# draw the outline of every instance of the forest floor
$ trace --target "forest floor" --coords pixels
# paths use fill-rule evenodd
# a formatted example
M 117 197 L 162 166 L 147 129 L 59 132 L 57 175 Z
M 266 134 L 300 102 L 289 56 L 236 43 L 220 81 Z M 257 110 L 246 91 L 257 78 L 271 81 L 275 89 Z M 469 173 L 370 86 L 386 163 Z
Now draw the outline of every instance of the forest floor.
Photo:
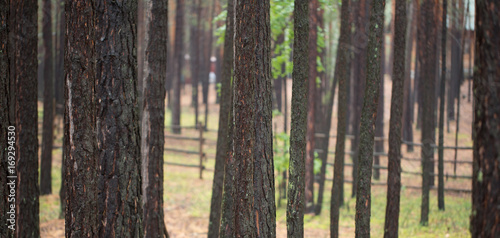
M 209 102 L 208 125 L 209 131 L 205 133 L 207 140 L 204 146 L 204 151 L 207 155 L 207 160 L 203 163 L 208 170 L 203 172 L 203 179 L 199 179 L 199 168 L 164 165 L 164 203 L 165 221 L 171 237 L 175 238 L 188 237 L 206 237 L 208 225 L 217 131 L 219 107 L 215 102 L 215 90 L 211 84 Z M 419 225 L 420 215 L 421 190 L 408 188 L 405 186 L 420 186 L 422 180 L 420 175 L 403 174 L 399 226 L 399 237 L 469 237 L 469 218 L 471 210 L 470 193 L 445 192 L 446 211 L 437 211 L 437 194 L 434 188 L 431 193 L 429 225 L 425 227 Z M 64 220 L 59 218 L 60 213 L 59 190 L 61 183 L 61 149 L 55 149 L 53 156 L 52 183 L 54 194 L 40 197 L 40 224 L 42 237 L 64 237 Z M 373 237 L 382 237 L 385 216 L 387 171 L 381 169 L 381 177 L 372 188 L 371 230 Z M 330 198 L 332 182 L 326 181 L 325 192 L 322 213 L 316 216 L 309 214 L 305 216 L 305 237 L 329 237 Z M 355 198 L 351 198 L 351 185 L 346 183 L 344 190 L 345 197 L 340 216 L 340 237 L 354 237 L 355 217 Z M 471 146 L 472 103 L 467 101 L 467 83 L 462 88 L 460 131 L 458 138 L 458 146 Z M 183 91 L 181 125 L 186 126 L 194 125 L 194 111 L 191 105 L 191 91 L 188 84 Z M 277 237 L 286 237 L 286 200 L 277 201 Z M 196 165 L 200 162 L 198 155 L 189 155 L 166 152 L 164 161 Z M 387 137 L 390 112 L 390 104 L 391 80 L 385 77 L 384 114 L 384 130 Z M 166 139 L 165 148 L 179 148 L 198 151 L 198 142 Z M 445 188 L 471 189 L 471 179 L 461 179 L 445 178 Z M 420 161 L 402 161 L 402 171 L 421 172 Z M 450 132 L 445 134 L 445 145 L 452 146 L 455 141 L 455 121 L 450 121 Z M 468 176 L 472 174 L 471 164 L 458 164 L 456 174 Z M 472 161 L 472 150 L 458 150 L 458 161 Z M 407 152 L 406 145 L 402 148 L 403 157 L 420 159 L 420 149 L 416 146 L 413 153 Z M 55 146 L 61 146 L 62 124 L 59 117 L 56 122 L 57 127 Z M 274 128 L 275 134 L 283 131 L 283 116 L 276 116 L 273 125 L 280 125 L 280 128 Z M 331 134 L 336 135 L 336 120 L 337 106 L 335 103 Z M 444 160 L 454 160 L 454 150 L 446 150 Z M 185 129 L 182 136 L 198 136 L 198 131 Z M 445 174 L 453 175 L 453 164 L 445 163 Z M 419 143 L 421 132 L 414 127 L 414 142 Z M 351 180 L 351 167 L 345 166 L 345 180 Z M 328 166 L 326 178 L 333 178 L 333 168 Z M 170 125 L 170 111 L 166 111 L 166 126 Z M 291 95 L 291 80 L 288 80 L 288 101 Z M 204 119 L 204 106 L 200 106 L 200 120 Z M 387 166 L 387 157 L 381 157 L 381 166 Z M 335 147 L 335 137 L 330 140 L 330 151 Z M 42 103 L 39 103 L 39 123 L 42 117 Z M 328 161 L 333 163 L 334 155 L 329 155 Z M 346 163 L 351 163 L 351 159 L 346 155 Z M 384 145 L 386 153 L 389 147 L 385 141 Z M 348 139 L 346 151 L 351 147 Z M 167 128 L 164 133 L 171 134 Z M 41 136 L 41 122 L 39 132 Z

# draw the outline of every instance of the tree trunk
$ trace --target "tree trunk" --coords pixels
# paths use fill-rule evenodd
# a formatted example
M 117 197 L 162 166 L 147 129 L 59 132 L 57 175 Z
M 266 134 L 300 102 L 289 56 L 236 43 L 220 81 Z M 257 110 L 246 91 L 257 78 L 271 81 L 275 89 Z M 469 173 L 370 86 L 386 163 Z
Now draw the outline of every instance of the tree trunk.
M 214 176 L 212 188 L 212 193 L 209 222 L 208 238 L 215 238 L 219 237 L 219 230 L 221 223 L 221 209 L 223 197 L 224 170 L 225 166 L 225 160 L 232 147 L 229 147 L 232 139 L 229 135 L 232 122 L 232 74 L 234 51 L 234 5 L 233 0 L 228 0 L 226 23 L 226 31 L 224 41 L 224 48 L 221 77 L 221 98 L 219 116 L 219 122 L 217 140 L 217 146 L 215 164 Z M 229 199 L 228 197 L 224 196 L 224 198 Z
M 413 109 L 413 97 L 414 91 L 412 94 L 412 81 L 415 83 L 415 79 L 414 75 L 412 80 L 412 58 L 413 41 L 415 33 L 415 24 L 416 20 L 414 16 L 415 9 L 416 7 L 414 1 L 410 1 L 407 10 L 408 17 L 405 19 L 408 19 L 407 24 L 405 36 L 406 37 L 405 64 L 405 71 L 404 94 L 403 119 L 402 124 L 403 130 L 402 137 L 404 141 L 413 142 Z M 413 152 L 413 145 L 407 145 L 407 152 Z
M 283 97 L 282 93 L 283 91 L 282 86 L 284 78 L 286 78 L 285 72 L 286 70 L 286 66 L 284 61 L 283 61 L 280 66 L 281 70 L 280 74 L 274 81 L 274 85 L 275 99 L 276 105 L 275 103 L 276 108 L 279 112 L 283 112 L 283 106 L 282 108 L 283 101 Z M 285 37 L 284 33 L 281 33 L 277 38 L 277 43 L 275 44 L 280 45 L 284 44 Z
M 436 49 L 437 27 L 435 26 L 436 20 L 434 13 L 438 2 L 431 0 L 425 0 L 421 7 L 420 18 L 425 28 L 422 32 L 422 47 L 419 52 L 419 59 L 421 63 L 421 91 L 426 93 L 425 95 L 421 94 L 422 100 L 422 143 L 423 145 L 421 154 L 422 158 L 422 194 L 421 217 L 420 223 L 425 226 L 428 225 L 429 201 L 429 190 L 434 176 L 431 171 L 434 164 L 434 152 L 432 146 L 435 142 L 435 91 L 436 81 L 435 77 L 437 54 Z
M 304 211 L 307 206 L 305 193 L 306 183 L 304 179 L 306 175 L 306 139 L 308 112 L 308 100 L 310 100 L 308 89 L 308 79 L 310 67 L 307 60 L 310 41 L 309 16 L 309 4 L 307 0 L 295 0 L 294 11 L 294 30 L 293 61 L 294 66 L 292 74 L 293 83 L 292 86 L 292 101 L 290 145 L 290 152 L 289 175 L 288 186 L 287 217 L 287 231 L 288 237 L 304 237 Z
M 337 137 L 335 151 L 335 156 L 333 185 L 331 193 L 330 229 L 331 237 L 339 238 L 339 209 L 343 202 L 343 187 L 345 147 L 345 140 L 347 129 L 347 113 L 348 105 L 347 101 L 350 90 L 350 66 L 349 68 L 351 54 L 349 50 L 350 35 L 349 12 L 349 0 L 342 0 L 341 13 L 341 25 L 338 48 L 337 52 L 338 56 L 338 60 L 336 61 L 335 78 L 338 78 L 339 82 L 338 110 L 337 133 Z
M 52 27 L 51 0 L 43 0 L 43 42 L 45 50 L 44 59 L 44 86 L 43 109 L 43 120 L 41 154 L 41 166 L 40 170 L 41 174 L 40 181 L 40 195 L 52 194 L 51 178 L 52 154 L 54 131 L 54 86 L 53 71 L 54 67 L 52 54 L 53 50 Z
M 95 32 L 94 17 L 96 13 L 91 2 L 79 3 L 67 0 L 65 7 L 66 21 L 66 29 L 75 29 L 66 32 L 65 41 L 65 70 L 66 74 L 65 87 L 64 146 L 64 166 L 65 199 L 66 203 L 65 210 L 65 226 L 66 237 L 98 237 L 98 214 L 97 210 L 98 180 L 98 153 L 96 133 L 96 103 L 94 86 L 96 81 L 96 75 Z
M 180 124 L 181 120 L 181 99 L 180 94 L 181 96 L 182 73 L 184 57 L 183 52 L 184 20 L 184 0 L 177 0 L 175 23 L 175 27 L 174 64 L 173 68 L 174 75 L 172 83 L 172 113 L 171 128 L 173 133 L 180 134 L 181 132 Z
M 143 237 L 141 189 L 141 167 L 139 121 L 137 94 L 137 66 L 136 49 L 137 31 L 136 27 L 137 17 L 137 0 L 128 0 L 119 5 L 102 0 L 95 2 L 97 16 L 95 20 L 96 28 L 96 55 L 97 81 L 95 86 L 96 90 L 97 110 L 97 131 L 99 158 L 98 185 L 98 221 L 102 221 L 99 225 L 99 237 L 105 237 L 113 236 L 120 237 Z
M 55 73 L 55 85 L 54 90 L 55 88 L 55 111 L 57 115 L 63 116 L 64 112 L 64 79 L 65 75 L 64 68 L 64 53 L 65 31 L 65 0 L 57 1 L 59 12 L 59 28 L 57 36 L 57 47 Z
M 375 125 L 375 137 L 379 137 L 374 142 L 375 150 L 373 150 L 377 153 L 383 153 L 384 151 L 384 109 L 384 72 L 383 72 L 385 68 L 384 64 L 385 58 L 385 52 L 384 40 L 382 40 L 381 58 L 380 69 L 380 79 L 381 77 L 379 88 L 379 95 L 377 109 L 377 115 Z M 375 154 L 374 159 L 373 177 L 376 181 L 380 179 L 380 156 Z M 393 59 L 389 61 L 393 63 Z M 391 69 L 394 67 L 390 67 Z
M 447 13 L 447 0 L 443 0 L 442 20 L 443 18 L 442 24 L 441 55 L 441 76 L 440 89 L 439 122 L 439 137 L 438 160 L 438 206 L 439 210 L 445 210 L 444 193 L 444 148 L 443 150 L 444 142 L 444 124 L 445 98 L 446 64 L 446 49 L 447 51 L 446 43 L 447 29 L 446 25 Z
M 273 162 L 271 117 L 272 117 L 270 58 L 270 6 L 268 1 L 260 1 L 250 2 L 238 1 L 235 10 L 235 60 L 234 65 L 235 69 L 234 100 L 234 134 L 233 139 L 234 147 L 235 191 L 233 212 L 234 216 L 234 237 L 276 237 L 274 182 L 274 167 Z
M 17 176 L 15 180 L 16 186 L 16 196 L 15 207 L 16 211 L 15 234 L 16 237 L 39 237 L 39 203 L 38 164 L 37 112 L 37 1 L 22 0 L 18 1 L 10 1 L 9 23 L 8 23 L 10 39 L 9 50 L 9 72 L 11 88 L 9 89 L 12 109 L 12 119 L 15 119 L 15 138 L 15 173 L 8 175 Z
M 356 237 L 370 237 L 371 184 L 372 169 L 373 159 L 373 149 L 376 117 L 381 77 L 380 71 L 381 53 L 383 41 L 383 35 L 384 15 L 385 0 L 378 1 L 374 0 L 371 4 L 370 24 L 367 49 L 366 68 L 366 84 L 363 107 L 361 115 L 360 133 L 359 156 L 358 182 L 356 200 Z
M 10 182 L 7 176 L 12 175 L 3 171 L 8 171 L 9 166 L 8 161 L 16 161 L 11 152 L 15 152 L 15 147 L 10 145 L 15 143 L 15 130 L 15 129 L 10 126 L 15 126 L 12 112 L 15 105 L 15 101 L 12 101 L 14 92 L 9 91 L 11 85 L 9 57 L 10 57 L 9 37 L 9 33 L 10 3 L 6 0 L 2 0 L 0 3 L 0 53 L 0 83 L 0 143 L 5 149 L 0 149 L 0 172 L 0 193 L 3 195 L 0 199 L 0 223 L 3 227 L 0 230 L 0 237 L 4 237 L 8 238 L 13 237 L 14 232 L 11 227 L 13 220 L 9 221 L 11 214 L 16 212 L 14 210 L 10 210 L 8 198 L 10 187 L 7 183 Z M 9 126 L 12 130 L 8 130 Z
M 165 98 L 165 89 L 167 56 L 168 34 L 168 1 L 158 0 L 147 1 L 144 6 L 145 18 L 145 46 L 146 46 L 144 67 L 143 90 L 143 108 L 141 122 L 141 132 L 142 182 L 144 229 L 144 237 L 169 237 L 164 221 L 163 202 L 163 186 L 164 178 L 163 174 L 164 136 Z
M 405 83 L 409 83 L 405 70 L 410 70 L 407 66 L 406 62 L 408 51 L 407 43 L 411 43 L 411 41 L 407 41 L 406 36 L 409 35 L 407 30 L 406 1 L 396 1 L 394 44 L 393 79 L 391 103 L 389 138 L 388 176 L 387 183 L 387 201 L 385 218 L 384 233 L 384 238 L 398 238 L 398 232 L 400 202 L 401 182 L 401 130 L 403 111 L 404 93 Z
M 360 139 L 360 123 L 362 104 L 364 98 L 366 71 L 367 50 L 366 50 L 368 39 L 369 30 L 367 29 L 368 25 L 369 8 L 367 8 L 372 0 L 359 0 L 357 4 L 354 7 L 359 14 L 355 17 L 355 31 L 353 37 L 354 46 L 356 51 L 354 55 L 353 66 L 353 94 L 352 92 L 353 98 L 352 103 L 353 107 L 352 122 L 352 133 L 354 137 L 351 141 L 351 150 L 353 153 L 352 158 L 353 162 L 352 175 L 353 184 L 352 185 L 352 197 L 356 196 L 358 180 L 357 176 L 358 166 L 358 159 L 359 157 L 358 150 Z
M 500 90 L 500 51 L 498 43 L 500 36 L 500 24 L 498 16 L 500 9 L 500 2 L 492 0 L 476 0 L 475 4 L 476 14 L 476 46 L 474 81 L 475 117 L 474 126 L 475 135 L 474 139 L 472 199 L 471 232 L 472 237 L 493 237 L 500 234 L 500 213 L 499 209 L 500 199 L 500 191 L 499 187 L 500 181 L 500 155 L 498 126 L 500 122 L 499 113 L 500 98 L 498 94 Z
M 316 105 L 316 80 L 318 76 L 317 68 L 318 48 L 317 43 L 318 35 L 318 18 L 317 9 L 319 8 L 319 4 L 318 0 L 311 0 L 309 3 L 309 21 L 310 25 L 309 30 L 309 38 L 308 45 L 309 49 L 308 58 L 309 71 L 308 78 L 308 91 L 307 114 L 306 153 L 305 176 L 305 212 L 309 213 L 314 211 L 314 174 L 315 142 L 315 113 Z
M 199 38 L 200 34 L 201 8 L 199 0 L 193 0 L 191 8 L 191 19 L 192 23 L 190 32 L 191 50 L 190 58 L 191 62 L 191 73 L 192 79 L 191 83 L 192 87 L 192 104 L 194 108 L 195 113 L 195 117 L 194 126 L 199 122 L 199 107 L 198 100 L 199 102 L 198 89 L 200 76 L 199 72 L 200 65 L 199 44 L 201 43 Z

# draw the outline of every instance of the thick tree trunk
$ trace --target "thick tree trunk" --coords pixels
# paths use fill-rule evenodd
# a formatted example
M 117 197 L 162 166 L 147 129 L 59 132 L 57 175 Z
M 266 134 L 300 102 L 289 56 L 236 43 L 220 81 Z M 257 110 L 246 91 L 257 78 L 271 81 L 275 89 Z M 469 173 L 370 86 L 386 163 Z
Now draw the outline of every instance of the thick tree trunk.
M 432 168 L 434 165 L 434 152 L 432 146 L 435 142 L 435 96 L 436 78 L 435 80 L 437 46 L 436 45 L 437 35 L 436 18 L 434 13 L 438 2 L 431 0 L 425 0 L 421 7 L 420 18 L 425 29 L 422 33 L 422 47 L 419 52 L 419 59 L 421 63 L 421 91 L 426 93 L 425 95 L 421 94 L 422 102 L 422 143 L 423 145 L 421 154 L 422 158 L 422 194 L 421 217 L 420 223 L 425 226 L 428 225 L 429 201 L 429 191 L 434 177 L 432 173 Z
M 500 112 L 500 99 L 499 95 L 500 89 L 500 51 L 498 41 L 500 37 L 500 24 L 498 16 L 500 9 L 500 2 L 492 0 L 476 0 L 475 4 L 476 14 L 476 45 L 474 81 L 475 117 L 474 126 L 474 149 L 472 195 L 471 237 L 492 237 L 500 235 L 500 191 L 499 187 L 500 181 L 500 148 L 499 143 L 500 137 L 498 127 L 500 120 L 498 116 Z
M 143 213 L 141 197 L 141 170 L 139 120 L 137 96 L 137 60 L 136 56 L 137 28 L 137 0 L 128 0 L 118 4 L 108 2 L 103 0 L 95 2 L 96 16 L 96 67 L 97 81 L 95 86 L 96 90 L 97 110 L 97 131 L 99 158 L 98 185 L 98 209 L 99 233 L 99 237 L 143 237 Z
M 41 154 L 41 166 L 40 170 L 41 174 L 40 181 L 40 195 L 52 194 L 51 178 L 52 156 L 52 152 L 54 132 L 54 98 L 54 83 L 53 72 L 54 67 L 52 54 L 53 50 L 52 27 L 51 0 L 43 0 L 43 42 L 45 50 L 44 59 L 45 62 L 44 67 L 44 72 L 43 76 L 44 80 L 43 114 L 43 120 Z
M 96 13 L 91 2 L 79 3 L 67 0 L 65 7 L 66 21 L 66 29 L 75 29 L 66 32 L 65 41 L 65 70 L 66 74 L 65 89 L 64 142 L 64 181 L 66 190 L 65 225 L 66 237 L 98 237 L 98 231 L 97 190 L 98 178 L 97 174 L 98 164 L 98 152 L 96 134 L 96 103 L 94 86 L 96 81 L 95 26 L 94 22 Z
M 182 73 L 184 57 L 183 52 L 184 20 L 184 0 L 177 0 L 175 23 L 175 30 L 174 55 L 173 59 L 174 63 L 172 86 L 172 113 L 171 127 L 172 132 L 177 134 L 181 133 L 180 123 L 181 121 L 181 96 L 180 98 L 181 91 L 182 77 L 183 73 Z
M 330 229 L 331 237 L 339 237 L 339 209 L 343 202 L 343 186 L 344 168 L 345 146 L 345 140 L 347 129 L 347 113 L 348 105 L 347 101 L 350 90 L 350 66 L 349 68 L 351 54 L 349 50 L 350 33 L 349 18 L 349 0 L 342 0 L 341 13 L 341 26 L 337 54 L 339 55 L 336 64 L 335 75 L 333 76 L 339 80 L 338 112 L 337 131 L 337 138 L 335 150 L 335 156 L 333 185 L 331 193 Z
M 15 141 L 16 174 L 11 174 L 16 177 L 16 199 L 15 203 L 16 215 L 15 237 L 39 237 L 39 203 L 38 166 L 37 111 L 37 2 L 32 0 L 21 0 L 19 1 L 10 1 L 9 21 L 8 25 L 11 38 L 9 44 L 9 73 L 11 86 L 9 90 L 10 94 L 12 110 L 12 119 L 15 119 Z
M 221 223 L 221 210 L 223 199 L 223 190 L 225 162 L 229 152 L 233 149 L 229 146 L 232 139 L 229 135 L 232 122 L 232 89 L 232 74 L 234 51 L 234 5 L 233 0 L 228 0 L 228 6 L 227 4 L 228 13 L 226 19 L 226 31 L 224 41 L 224 52 L 222 61 L 221 88 L 221 97 L 219 117 L 219 123 L 217 139 L 217 146 L 215 164 L 214 176 L 212 188 L 212 193 L 209 222 L 208 238 L 215 238 L 219 237 L 219 230 Z M 227 199 L 231 199 L 225 195 L 230 195 L 225 193 L 224 198 Z
M 406 5 L 406 1 L 396 1 L 395 25 L 394 40 L 393 83 L 391 101 L 389 140 L 388 174 L 387 185 L 387 201 L 385 218 L 384 233 L 384 238 L 398 238 L 399 213 L 400 203 L 401 179 L 401 125 L 402 125 L 404 94 L 405 83 L 409 83 L 404 70 L 408 70 L 406 61 L 408 52 L 406 44 L 412 42 L 405 39 L 408 34 L 407 28 Z
M 271 118 L 272 116 L 270 60 L 270 6 L 268 1 L 260 1 L 250 2 L 238 1 L 235 10 L 235 59 L 234 65 L 235 69 L 234 100 L 234 133 L 233 140 L 234 146 L 235 192 L 233 212 L 234 216 L 234 237 L 242 236 L 247 237 L 276 237 L 274 182 L 274 167 L 273 163 Z
M 144 227 L 144 237 L 169 237 L 164 221 L 163 202 L 163 184 L 164 180 L 163 171 L 164 139 L 165 95 L 166 68 L 167 62 L 168 28 L 168 1 L 158 0 L 150 0 L 144 5 L 145 19 L 145 50 L 144 74 L 142 91 L 143 99 L 143 108 L 141 122 L 141 131 L 142 183 Z
M 288 237 L 304 237 L 304 213 L 306 206 L 306 200 L 305 192 L 306 182 L 304 179 L 306 175 L 306 140 L 308 107 L 308 81 L 310 67 L 307 60 L 310 40 L 309 17 L 309 4 L 307 0 L 295 0 L 294 11 L 294 29 L 293 60 L 294 66 L 292 74 L 293 81 L 292 90 L 292 107 L 291 120 L 289 178 L 288 183 L 287 220 L 287 231 Z
M 384 14 L 385 0 L 373 0 L 371 4 L 370 24 L 367 49 L 366 68 L 366 85 L 363 105 L 363 109 L 361 114 L 359 156 L 358 181 L 356 200 L 356 237 L 370 237 L 371 184 L 373 157 L 373 151 L 375 128 L 375 124 L 377 113 L 377 106 L 378 102 L 381 77 L 380 71 L 381 53 L 383 41 L 383 34 Z

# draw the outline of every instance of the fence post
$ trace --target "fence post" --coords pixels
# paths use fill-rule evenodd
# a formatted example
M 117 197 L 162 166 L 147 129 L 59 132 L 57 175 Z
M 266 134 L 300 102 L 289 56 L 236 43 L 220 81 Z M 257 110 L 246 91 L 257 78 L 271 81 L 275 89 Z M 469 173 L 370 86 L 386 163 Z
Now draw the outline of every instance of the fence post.
M 203 141 L 204 143 L 203 135 L 203 131 L 204 129 L 201 123 L 202 122 L 198 122 L 197 126 L 199 131 L 199 165 L 200 171 L 199 178 L 202 179 L 203 165 Z

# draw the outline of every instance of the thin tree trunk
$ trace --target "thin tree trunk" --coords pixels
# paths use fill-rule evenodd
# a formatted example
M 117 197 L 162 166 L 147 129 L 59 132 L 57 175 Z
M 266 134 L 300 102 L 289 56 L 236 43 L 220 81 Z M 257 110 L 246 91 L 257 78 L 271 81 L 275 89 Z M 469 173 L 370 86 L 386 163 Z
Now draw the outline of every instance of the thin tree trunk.
M 221 225 L 221 210 L 223 199 L 230 199 L 229 197 L 223 196 L 223 184 L 225 179 L 224 175 L 225 163 L 225 159 L 232 148 L 230 146 L 231 137 L 229 137 L 232 122 L 231 118 L 232 104 L 232 74 L 234 51 L 234 5 L 233 0 L 228 0 L 228 6 L 227 4 L 228 13 L 226 19 L 226 31 L 224 41 L 224 52 L 222 61 L 221 88 L 221 98 L 219 116 L 219 122 L 217 140 L 217 146 L 215 164 L 214 177 L 212 187 L 212 193 L 209 222 L 208 238 L 215 238 L 219 237 L 219 229 Z
M 97 15 L 95 20 L 96 28 L 96 67 L 97 81 L 95 85 L 97 105 L 97 131 L 99 158 L 98 183 L 98 210 L 99 232 L 99 237 L 143 237 L 143 213 L 141 197 L 141 164 L 138 101 L 137 80 L 137 62 L 136 53 L 137 31 L 136 26 L 138 1 L 134 0 L 124 1 L 120 4 L 100 0 L 94 3 Z
M 406 60 L 408 59 L 407 54 L 408 52 L 406 44 L 412 42 L 405 39 L 408 35 L 407 26 L 408 28 L 407 20 L 406 1 L 396 1 L 394 44 L 393 81 L 391 103 L 389 138 L 388 178 L 387 181 L 387 199 L 384 230 L 384 238 L 398 238 L 399 217 L 401 184 L 401 130 L 403 111 L 405 83 L 409 83 L 406 76 L 405 70 L 410 70 L 407 66 Z
M 283 92 L 282 87 L 283 78 L 286 78 L 285 73 L 286 68 L 285 67 L 285 63 L 284 60 L 281 64 L 281 75 L 279 75 L 274 81 L 274 86 L 275 98 L 276 105 L 275 103 L 276 108 L 279 112 L 283 112 L 282 102 L 283 98 L 282 93 Z M 284 44 L 285 37 L 284 32 L 277 37 L 277 42 L 275 44 L 280 45 Z
M 169 237 L 164 221 L 163 202 L 163 186 L 164 178 L 163 174 L 165 100 L 165 89 L 167 56 L 168 34 L 168 1 L 158 0 L 150 0 L 144 5 L 145 19 L 145 50 L 144 74 L 142 91 L 143 99 L 143 108 L 141 122 L 141 131 L 142 183 L 144 227 L 144 237 Z
M 14 145 L 15 141 L 15 129 L 10 126 L 15 126 L 14 121 L 13 114 L 10 113 L 15 105 L 15 101 L 12 101 L 13 92 L 9 91 L 11 82 L 10 74 L 9 53 L 11 49 L 9 49 L 9 32 L 10 4 L 8 0 L 2 0 L 0 3 L 0 53 L 0 84 L 0 143 L 5 149 L 0 149 L 0 172 L 0 193 L 3 195 L 0 199 L 0 223 L 3 227 L 0 230 L 0 237 L 4 237 L 8 238 L 13 237 L 14 232 L 13 227 L 14 220 L 8 220 L 15 211 L 10 209 L 9 205 L 8 196 L 10 188 L 8 177 L 6 177 L 12 174 L 3 171 L 8 171 L 8 161 L 13 161 L 15 158 L 12 153 L 15 149 Z
M 175 40 L 174 45 L 175 49 L 174 56 L 174 70 L 173 68 L 174 75 L 172 83 L 172 115 L 171 128 L 173 133 L 180 134 L 181 132 L 180 124 L 181 120 L 181 96 L 180 98 L 181 91 L 183 62 L 184 60 L 183 50 L 184 20 L 184 0 L 177 0 L 175 23 Z
M 500 90 L 500 51 L 498 41 L 500 37 L 500 22 L 498 16 L 500 9 L 500 2 L 493 0 L 476 0 L 475 28 L 476 32 L 476 47 L 474 81 L 474 93 L 475 105 L 474 112 L 475 116 L 474 127 L 475 134 L 474 139 L 472 198 L 471 237 L 494 237 L 500 235 L 500 214 L 498 206 L 500 202 L 500 191 L 499 187 L 500 181 L 500 161 L 499 132 L 498 127 L 500 120 L 498 116 L 500 112 L 500 98 L 498 94 Z
M 414 17 L 414 8 L 416 8 L 413 1 L 410 1 L 407 10 L 408 17 L 405 19 L 408 19 L 405 37 L 406 37 L 405 66 L 404 98 L 403 115 L 403 119 L 402 123 L 403 127 L 403 140 L 413 142 L 413 110 L 414 110 L 413 106 L 412 97 L 414 93 L 412 95 L 412 81 L 415 82 L 415 77 L 413 81 L 412 78 L 412 71 L 411 67 L 412 63 L 412 55 L 414 32 L 415 26 L 414 22 L 417 20 Z M 407 145 L 407 152 L 413 152 L 413 145 Z
M 63 116 L 64 112 L 64 79 L 65 75 L 64 68 L 64 53 L 65 31 L 65 0 L 57 1 L 59 12 L 59 27 L 57 36 L 57 47 L 58 51 L 56 55 L 55 78 L 55 103 L 56 101 L 55 111 L 57 115 Z
M 440 94 L 439 127 L 439 137 L 438 160 L 438 210 L 445 210 L 444 193 L 444 148 L 443 150 L 444 142 L 444 121 L 445 101 L 446 61 L 446 54 L 447 46 L 446 48 L 447 28 L 446 24 L 447 20 L 447 0 L 443 0 L 442 21 L 441 57 L 441 71 Z
M 310 40 L 309 5 L 308 0 L 295 0 L 294 11 L 294 29 L 293 60 L 294 66 L 292 76 L 293 81 L 292 90 L 292 103 L 290 145 L 290 158 L 288 188 L 287 215 L 287 231 L 288 237 L 304 237 L 304 212 L 307 206 L 305 192 L 306 183 L 305 179 L 306 173 L 306 139 L 308 112 L 308 101 L 310 98 L 308 94 L 308 87 L 310 72 L 310 66 L 307 60 Z
M 381 66 L 380 73 L 380 78 L 381 78 L 379 86 L 379 93 L 377 109 L 377 115 L 375 125 L 375 137 L 380 138 L 374 141 L 375 148 L 374 152 L 379 153 L 383 153 L 384 151 L 384 109 L 384 70 L 385 52 L 384 40 L 382 40 L 381 58 L 380 56 L 381 61 L 380 66 Z M 378 180 L 380 179 L 380 156 L 375 154 L 374 158 L 373 179 Z M 391 59 L 390 62 L 394 62 Z M 390 67 L 391 69 L 394 67 Z
M 52 27 L 52 11 L 51 0 L 43 0 L 43 42 L 45 50 L 44 59 L 45 62 L 44 67 L 44 86 L 43 109 L 43 121 L 41 153 L 41 166 L 40 170 L 41 174 L 40 181 L 40 195 L 52 194 L 51 178 L 52 156 L 52 152 L 54 132 L 54 95 L 54 86 L 53 71 L 54 67 L 52 54 L 53 50 Z
M 95 32 L 94 17 L 96 13 L 91 2 L 80 4 L 69 0 L 65 6 L 66 12 L 66 29 L 75 29 L 66 32 L 65 41 L 65 70 L 66 74 L 65 87 L 64 146 L 64 172 L 63 176 L 66 190 L 65 195 L 65 229 L 66 237 L 98 237 L 98 224 L 97 199 L 98 193 L 97 186 L 98 153 L 96 131 L 96 102 L 94 85 L 96 81 L 95 46 Z
M 367 49 L 366 72 L 366 83 L 363 109 L 361 114 L 359 156 L 358 181 L 356 200 L 356 237 L 370 237 L 371 184 L 373 157 L 373 149 L 375 128 L 375 124 L 377 113 L 377 107 L 379 95 L 380 83 L 381 79 L 380 74 L 381 67 L 380 66 L 381 52 L 383 41 L 383 34 L 384 14 L 385 0 L 379 1 L 375 0 L 371 2 L 370 31 Z
M 349 67 L 351 54 L 349 50 L 350 33 L 349 8 L 350 0 L 342 0 L 341 13 L 341 26 L 337 53 L 338 55 L 338 60 L 336 61 L 335 78 L 338 78 L 339 84 L 338 107 L 337 136 L 335 151 L 335 156 L 333 186 L 331 192 L 330 228 L 330 233 L 331 237 L 339 237 L 339 209 L 343 202 L 343 186 L 344 168 L 345 146 L 345 140 L 347 129 L 347 113 L 348 105 L 347 101 L 350 90 L 350 67 Z
M 319 4 L 318 0 L 311 0 L 309 3 L 309 42 L 308 64 L 309 66 L 308 83 L 307 122 L 306 147 L 305 181 L 305 212 L 307 213 L 314 212 L 314 174 L 315 142 L 315 126 L 316 92 L 317 94 L 316 85 L 316 80 L 318 76 L 317 67 L 318 48 L 317 43 L 318 25 L 318 18 L 317 9 L 319 8 Z
M 191 50 L 191 73 L 192 79 L 191 83 L 192 87 L 192 104 L 194 107 L 195 114 L 195 118 L 194 125 L 197 125 L 199 121 L 199 105 L 198 103 L 199 99 L 198 90 L 200 75 L 199 73 L 200 63 L 199 47 L 200 41 L 199 37 L 200 35 L 201 11 L 200 0 L 193 0 L 191 8 L 191 19 L 192 23 L 190 32 Z
M 422 92 L 427 92 L 426 95 L 422 95 L 422 143 L 423 145 L 421 154 L 422 158 L 422 193 L 421 216 L 420 225 L 428 226 L 429 200 L 429 191 L 434 177 L 431 171 L 434 164 L 434 152 L 432 146 L 435 142 L 435 94 L 436 81 L 435 76 L 437 55 L 436 48 L 437 28 L 435 25 L 436 21 L 434 12 L 435 12 L 437 2 L 432 0 L 425 0 L 421 7 L 421 19 L 426 29 L 423 30 L 422 41 L 424 47 L 420 48 L 420 54 L 419 58 L 421 62 L 422 76 L 421 86 Z
M 12 119 L 15 119 L 15 141 L 15 158 L 16 162 L 15 166 L 17 174 L 11 174 L 17 176 L 15 180 L 16 186 L 16 196 L 15 207 L 16 211 L 15 234 L 16 237 L 40 237 L 39 224 L 39 204 L 38 165 L 38 143 L 37 134 L 38 130 L 37 115 L 37 21 L 37 2 L 33 0 L 20 0 L 18 1 L 10 1 L 9 21 L 8 25 L 11 38 L 9 44 L 9 72 L 11 86 L 10 91 L 11 104 L 13 112 Z

